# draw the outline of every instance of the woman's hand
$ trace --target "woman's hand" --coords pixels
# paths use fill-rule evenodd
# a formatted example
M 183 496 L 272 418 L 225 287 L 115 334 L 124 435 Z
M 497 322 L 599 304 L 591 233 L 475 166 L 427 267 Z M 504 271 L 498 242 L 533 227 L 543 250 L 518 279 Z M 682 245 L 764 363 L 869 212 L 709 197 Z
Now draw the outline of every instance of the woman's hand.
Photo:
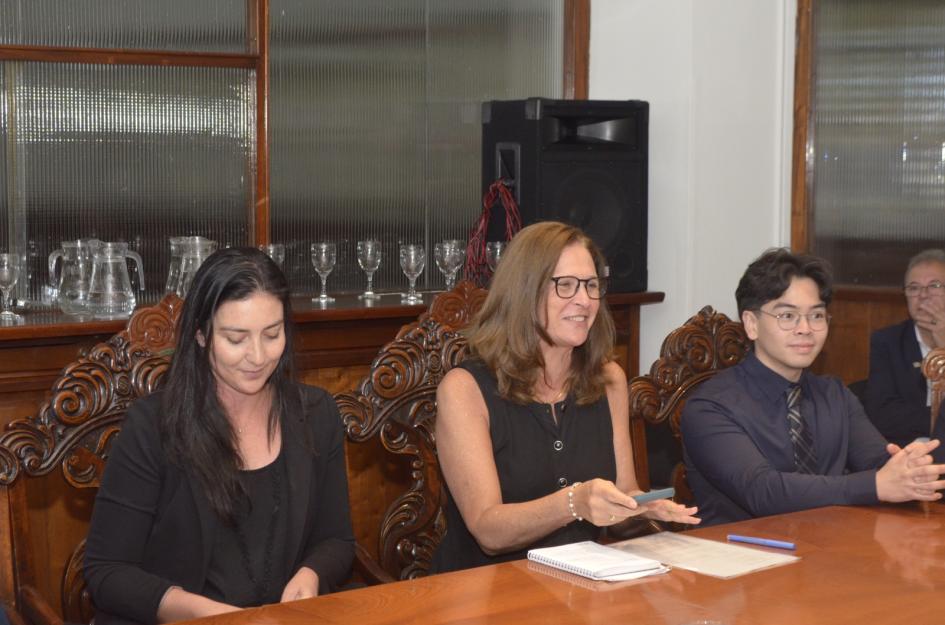
M 677 503 L 669 499 L 662 499 L 649 502 L 640 506 L 644 511 L 644 515 L 648 518 L 662 521 L 696 525 L 702 520 L 694 516 L 698 511 L 697 507 L 687 507 Z
M 159 605 L 156 617 L 158 623 L 169 623 L 238 611 L 240 608 L 220 602 L 215 601 L 201 595 L 188 592 L 177 586 L 172 586 L 165 593 Z
M 298 571 L 289 581 L 286 585 L 281 597 L 280 602 L 285 602 L 315 597 L 318 596 L 319 580 L 317 573 L 310 568 L 306 567 L 301 567 Z
M 584 519 L 600 527 L 610 526 L 619 523 L 632 516 L 638 515 L 644 512 L 645 508 L 639 506 L 633 498 L 617 488 L 614 483 L 603 479 L 597 478 L 574 486 L 572 500 L 575 513 Z

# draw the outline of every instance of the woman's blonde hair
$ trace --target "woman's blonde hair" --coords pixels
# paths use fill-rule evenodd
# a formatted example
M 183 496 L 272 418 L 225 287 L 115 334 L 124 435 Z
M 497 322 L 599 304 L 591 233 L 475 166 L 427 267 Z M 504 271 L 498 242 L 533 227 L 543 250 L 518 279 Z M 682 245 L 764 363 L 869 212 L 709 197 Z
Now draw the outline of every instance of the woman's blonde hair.
M 499 393 L 505 398 L 523 404 L 533 401 L 533 388 L 545 365 L 540 348 L 540 342 L 553 343 L 539 319 L 539 307 L 544 306 L 555 267 L 564 249 L 573 244 L 580 244 L 591 254 L 599 278 L 606 276 L 606 262 L 598 247 L 578 228 L 559 222 L 539 222 L 523 229 L 512 240 L 493 277 L 486 300 L 466 331 L 472 354 L 482 360 L 497 376 Z M 573 351 L 568 385 L 580 404 L 592 403 L 605 394 L 604 366 L 613 356 L 615 334 L 614 323 L 606 305 L 603 301 L 585 343 Z

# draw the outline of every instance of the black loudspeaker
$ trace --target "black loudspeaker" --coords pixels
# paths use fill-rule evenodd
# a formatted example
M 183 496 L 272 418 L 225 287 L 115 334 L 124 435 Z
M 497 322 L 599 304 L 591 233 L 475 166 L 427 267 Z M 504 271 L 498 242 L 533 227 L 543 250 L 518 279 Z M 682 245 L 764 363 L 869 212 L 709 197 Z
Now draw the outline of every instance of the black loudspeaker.
M 533 98 L 527 100 L 486 102 L 483 106 L 482 157 L 483 194 L 498 178 L 509 179 L 521 213 L 523 226 L 539 221 L 555 220 L 572 224 L 584 230 L 602 250 L 609 263 L 609 291 L 614 292 L 638 292 L 647 289 L 646 245 L 647 239 L 648 103 L 643 101 L 582 101 Z M 493 207 L 487 240 L 504 239 L 505 218 L 500 204 Z

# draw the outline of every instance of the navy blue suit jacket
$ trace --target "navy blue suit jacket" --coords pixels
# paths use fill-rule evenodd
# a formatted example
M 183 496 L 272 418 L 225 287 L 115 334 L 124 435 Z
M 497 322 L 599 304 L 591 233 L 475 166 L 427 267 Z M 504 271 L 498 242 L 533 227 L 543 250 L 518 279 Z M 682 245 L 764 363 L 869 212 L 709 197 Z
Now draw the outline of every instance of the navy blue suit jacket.
M 907 320 L 901 323 L 878 330 L 872 334 L 870 349 L 870 369 L 865 406 L 867 413 L 880 432 L 891 442 L 904 446 L 916 438 L 929 436 L 930 420 L 930 410 L 927 404 L 927 385 L 921 370 L 922 357 L 912 320 Z
M 866 417 L 859 402 L 839 380 L 803 372 L 801 379 L 801 413 L 813 434 L 818 473 L 813 475 L 797 473 L 787 419 L 786 392 L 791 383 L 766 366 L 751 352 L 741 363 L 719 373 L 696 389 L 686 404 L 680 421 L 688 479 L 705 525 L 721 523 L 830 505 L 873 504 L 878 502 L 875 484 L 875 473 L 888 459 L 885 441 Z

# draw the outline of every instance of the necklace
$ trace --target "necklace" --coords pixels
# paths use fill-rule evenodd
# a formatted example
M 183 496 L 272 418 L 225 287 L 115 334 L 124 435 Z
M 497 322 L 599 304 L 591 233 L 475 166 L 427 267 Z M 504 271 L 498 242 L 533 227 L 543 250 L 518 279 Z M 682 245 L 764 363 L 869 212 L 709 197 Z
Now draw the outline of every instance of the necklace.
M 542 398 L 537 398 L 543 403 L 556 404 L 562 400 L 566 396 L 568 389 L 567 382 L 563 383 L 560 389 L 556 391 L 547 381 L 543 372 L 541 377 L 541 381 L 545 388 L 553 394 L 550 401 L 546 401 Z

